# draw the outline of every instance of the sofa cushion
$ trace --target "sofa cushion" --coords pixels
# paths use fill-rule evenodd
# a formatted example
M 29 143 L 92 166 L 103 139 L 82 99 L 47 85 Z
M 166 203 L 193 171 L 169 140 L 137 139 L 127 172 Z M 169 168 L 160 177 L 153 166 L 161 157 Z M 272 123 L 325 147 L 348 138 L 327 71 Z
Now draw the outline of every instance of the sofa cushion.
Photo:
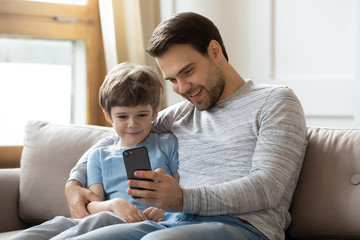
M 97 142 L 100 139 L 108 135 L 113 128 L 84 125 L 80 126 L 76 125 L 66 125 L 37 121 L 29 121 L 25 128 L 25 133 L 24 146 L 21 160 L 19 210 L 19 214 L 22 220 L 30 224 L 37 224 L 59 215 L 66 216 L 70 216 L 64 193 L 64 188 L 71 169 L 76 163 L 84 152 Z
M 309 238 L 316 239 L 326 238 L 337 239 L 342 239 L 351 238 L 360 239 L 360 179 L 359 181 L 360 173 L 360 129 L 331 129 L 308 127 L 308 145 L 305 158 L 300 176 L 298 185 L 293 198 L 292 205 L 290 210 L 293 220 L 289 230 L 290 236 L 296 239 L 305 239 Z

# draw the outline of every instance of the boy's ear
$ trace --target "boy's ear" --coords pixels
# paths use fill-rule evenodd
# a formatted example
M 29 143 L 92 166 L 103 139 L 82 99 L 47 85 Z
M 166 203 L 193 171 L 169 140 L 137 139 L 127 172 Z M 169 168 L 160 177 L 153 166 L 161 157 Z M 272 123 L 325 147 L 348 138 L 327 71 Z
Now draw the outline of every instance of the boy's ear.
M 159 110 L 159 105 L 153 113 L 152 121 L 154 121 L 157 117 Z
M 102 110 L 106 120 L 108 120 L 106 121 L 112 125 L 113 124 L 113 120 L 112 120 L 110 115 L 108 114 L 106 110 L 102 108 Z

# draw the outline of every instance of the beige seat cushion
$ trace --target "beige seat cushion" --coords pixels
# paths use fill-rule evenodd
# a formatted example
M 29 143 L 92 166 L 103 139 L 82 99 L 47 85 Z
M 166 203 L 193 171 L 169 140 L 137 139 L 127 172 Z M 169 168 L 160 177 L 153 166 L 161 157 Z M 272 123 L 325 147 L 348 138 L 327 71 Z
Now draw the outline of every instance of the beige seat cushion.
M 21 159 L 20 190 L 19 214 L 24 221 L 30 224 L 37 224 L 54 217 L 58 215 L 69 216 L 69 213 L 64 193 L 64 187 L 69 175 L 71 169 L 76 163 L 85 151 L 88 149 L 100 139 L 110 134 L 111 128 L 91 126 L 63 125 L 37 121 L 29 121 L 25 128 L 25 132 L 24 147 Z
M 291 210 L 293 221 L 289 232 L 291 236 L 300 239 L 304 239 L 311 237 L 314 239 L 320 239 L 324 237 L 331 237 L 331 239 L 342 239 L 351 238 L 360 239 L 360 129 L 334 129 L 314 128 L 308 127 L 308 146 L 298 185 L 293 200 Z

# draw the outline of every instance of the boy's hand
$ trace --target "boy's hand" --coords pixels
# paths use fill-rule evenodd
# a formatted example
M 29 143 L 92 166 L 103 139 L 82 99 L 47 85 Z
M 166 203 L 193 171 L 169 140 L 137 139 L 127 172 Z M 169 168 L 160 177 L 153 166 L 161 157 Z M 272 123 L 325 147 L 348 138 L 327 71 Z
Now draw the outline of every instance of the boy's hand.
M 91 214 L 87 211 L 86 205 L 90 202 L 93 201 L 100 201 L 99 197 L 92 192 L 86 188 L 83 188 L 79 182 L 75 180 L 72 180 L 67 183 L 65 187 L 65 194 L 67 202 L 72 218 L 82 218 L 87 216 Z
M 117 198 L 109 200 L 110 204 L 110 210 L 116 215 L 122 218 L 129 223 L 141 222 L 142 221 L 148 220 L 146 215 L 143 212 L 133 205 L 125 200 L 120 198 Z
M 144 212 L 148 220 L 154 221 L 156 222 L 160 222 L 165 220 L 164 213 L 165 215 L 165 211 L 161 209 L 153 207 L 148 207 Z

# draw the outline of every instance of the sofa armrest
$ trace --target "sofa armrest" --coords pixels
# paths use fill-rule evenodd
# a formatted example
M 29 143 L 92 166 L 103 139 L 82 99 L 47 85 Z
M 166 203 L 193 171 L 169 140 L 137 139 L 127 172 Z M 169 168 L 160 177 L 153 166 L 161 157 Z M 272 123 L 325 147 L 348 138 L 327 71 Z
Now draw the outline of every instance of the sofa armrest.
M 26 228 L 28 226 L 20 220 L 18 213 L 19 192 L 20 168 L 14 169 L 0 169 L 0 191 L 1 195 L 0 200 L 0 232 L 4 232 Z

